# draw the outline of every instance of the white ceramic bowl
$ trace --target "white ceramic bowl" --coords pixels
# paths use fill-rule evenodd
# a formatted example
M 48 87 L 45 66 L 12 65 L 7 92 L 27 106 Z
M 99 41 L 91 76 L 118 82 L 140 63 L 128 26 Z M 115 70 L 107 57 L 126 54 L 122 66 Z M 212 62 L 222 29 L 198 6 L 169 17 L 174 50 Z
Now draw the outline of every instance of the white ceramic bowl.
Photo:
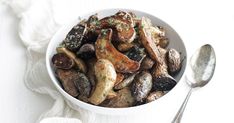
M 159 99 L 150 103 L 138 106 L 125 108 L 108 108 L 97 106 L 96 106 L 86 103 L 74 98 L 65 92 L 61 87 L 58 80 L 56 79 L 54 71 L 52 66 L 51 61 L 52 56 L 56 53 L 56 47 L 61 43 L 73 26 L 77 24 L 80 20 L 78 19 L 61 28 L 53 37 L 50 42 L 47 49 L 46 56 L 46 64 L 49 75 L 53 83 L 58 90 L 64 97 L 70 106 L 79 111 L 84 111 L 87 113 L 93 113 L 102 115 L 107 116 L 128 116 L 131 114 L 135 114 L 139 112 L 149 112 L 153 107 L 158 108 L 157 106 L 161 106 L 160 103 L 168 103 L 165 101 L 169 100 L 169 98 L 174 96 L 177 92 L 180 88 L 180 84 L 179 80 L 180 80 L 185 70 L 186 65 L 186 49 L 183 42 L 175 30 L 166 23 L 158 18 L 152 15 L 148 14 L 147 13 L 134 10 L 120 9 L 105 9 L 107 10 L 102 10 L 87 14 L 88 15 L 81 16 L 81 19 L 86 19 L 91 15 L 97 13 L 100 18 L 111 15 L 115 14 L 118 10 L 130 11 L 134 12 L 138 17 L 142 17 L 142 16 L 150 18 L 153 24 L 154 25 L 158 25 L 163 27 L 166 31 L 166 37 L 168 37 L 170 41 L 168 48 L 172 47 L 176 49 L 180 52 L 181 52 L 181 57 L 185 59 L 183 62 L 182 68 L 175 78 L 178 82 L 176 86 L 169 92 L 165 95 Z

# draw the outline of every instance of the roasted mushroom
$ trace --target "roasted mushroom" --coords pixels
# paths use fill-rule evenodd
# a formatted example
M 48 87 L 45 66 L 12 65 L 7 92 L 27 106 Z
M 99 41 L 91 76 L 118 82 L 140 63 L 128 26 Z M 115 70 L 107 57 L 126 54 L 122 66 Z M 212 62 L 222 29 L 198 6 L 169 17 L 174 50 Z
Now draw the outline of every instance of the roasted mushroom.
M 126 12 L 121 11 L 110 17 L 106 17 L 100 20 L 100 24 L 99 28 L 102 29 L 107 28 L 111 28 L 115 30 L 116 30 L 117 34 L 116 39 L 117 40 L 121 42 L 129 42 L 129 43 L 133 41 L 135 37 L 136 33 L 135 33 L 133 21 L 131 15 Z
M 147 104 L 148 103 L 153 101 L 156 100 L 164 95 L 164 92 L 162 91 L 153 91 L 155 92 L 151 92 L 146 99 Z
M 57 47 L 57 49 L 56 49 L 58 53 L 65 53 L 69 58 L 73 59 L 76 64 L 76 65 L 81 72 L 86 73 L 87 71 L 87 67 L 83 60 L 79 58 L 77 58 L 75 54 L 64 47 Z
M 149 57 L 145 57 L 141 63 L 140 70 L 148 70 L 152 68 L 155 63 L 156 62 Z
M 168 69 L 171 74 L 174 74 L 181 69 L 181 64 L 180 53 L 174 49 L 170 49 L 167 54 Z
M 55 68 L 66 69 L 71 69 L 74 65 L 75 64 L 74 61 L 65 54 L 63 53 L 59 53 L 55 54 L 52 58 L 52 61 L 53 65 Z
M 118 44 L 117 48 L 120 52 L 124 52 L 130 50 L 133 46 L 134 48 L 134 44 L 132 43 L 122 43 Z
M 78 99 L 79 99 L 85 102 L 88 102 L 88 97 L 90 96 L 91 88 L 92 88 L 91 85 L 90 81 L 88 79 L 85 74 L 81 73 L 82 72 L 77 72 L 76 77 L 76 81 L 74 81 L 74 83 L 76 87 L 78 90 L 79 94 Z
M 140 24 L 139 25 L 139 33 L 141 40 L 141 42 L 146 49 L 146 50 L 151 58 L 156 61 L 157 61 L 157 63 L 161 64 L 162 60 L 161 59 L 161 55 L 155 43 L 153 35 L 151 33 L 150 28 L 151 28 L 148 23 L 146 19 L 147 18 L 142 17 L 142 20 Z
M 79 79 L 77 76 L 78 72 L 77 74 L 77 71 L 73 70 L 69 70 L 57 69 L 56 73 L 58 78 L 59 78 L 60 82 L 61 82 L 62 86 L 66 92 L 70 95 L 74 97 L 77 97 L 79 94 L 79 92 L 75 85 L 75 82 L 80 80 Z
M 115 47 L 111 44 L 112 30 L 113 29 L 103 29 L 101 33 L 102 34 L 99 34 L 98 38 L 95 44 L 96 53 L 96 57 L 99 59 L 106 59 L 110 61 L 111 61 L 114 66 L 116 71 L 118 72 L 125 73 L 132 73 L 138 70 L 141 64 L 136 61 L 130 59 L 126 56 L 115 49 Z
M 95 105 L 99 105 L 101 103 L 105 100 L 107 96 L 114 86 L 116 79 L 116 75 L 117 77 L 114 67 L 111 62 L 105 59 L 100 59 L 96 62 L 95 67 L 95 74 L 97 82 L 96 87 L 94 91 L 89 99 L 89 102 Z
M 77 56 L 83 59 L 89 59 L 95 56 L 95 51 L 94 44 L 87 44 L 89 43 L 82 45 L 81 47 L 76 54 Z
M 150 73 L 143 71 L 137 75 L 136 76 L 134 79 L 134 81 L 132 87 L 132 94 L 136 101 L 141 102 L 145 101 L 144 100 L 147 96 L 151 90 L 152 88 L 152 77 Z
M 84 39 L 83 41 L 84 35 L 88 32 L 86 31 L 87 29 L 87 25 L 84 23 L 80 23 L 78 24 L 71 29 L 71 30 L 67 35 L 62 44 L 63 45 L 67 48 L 72 51 L 77 51 L 84 42 Z
M 85 36 L 86 41 L 89 42 L 95 42 L 98 36 L 98 33 L 96 31 L 97 28 L 99 28 L 100 22 L 98 18 L 98 15 L 96 14 L 92 15 L 91 15 L 87 21 L 87 34 Z
M 131 94 L 131 92 L 129 88 L 124 88 L 118 91 L 117 92 L 117 96 L 108 100 L 105 101 L 100 105 L 106 107 L 119 108 L 128 107 L 133 106 L 133 105 L 135 102 L 135 100 Z
M 162 48 L 158 47 L 159 50 L 161 55 L 162 55 L 162 63 L 160 64 L 156 64 L 152 72 L 153 80 L 153 90 L 166 91 L 171 90 L 176 84 L 177 83 L 175 79 L 169 75 L 167 70 L 168 66 L 167 68 L 166 55 L 166 50 Z
M 124 88 L 130 85 L 133 81 L 135 77 L 138 73 L 139 72 L 135 73 L 134 73 L 129 76 L 126 78 L 121 82 L 117 84 L 115 84 L 114 88 L 115 90 L 119 90 Z

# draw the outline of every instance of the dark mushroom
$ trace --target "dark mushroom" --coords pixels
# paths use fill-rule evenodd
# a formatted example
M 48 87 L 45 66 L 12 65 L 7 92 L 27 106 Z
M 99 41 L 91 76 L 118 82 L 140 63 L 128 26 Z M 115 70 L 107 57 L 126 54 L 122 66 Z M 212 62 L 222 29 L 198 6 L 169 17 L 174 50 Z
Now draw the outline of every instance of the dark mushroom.
M 76 54 L 77 56 L 83 59 L 89 59 L 95 56 L 95 51 L 94 44 L 87 44 L 89 43 L 82 45 L 81 47 Z
M 153 79 L 153 88 L 152 88 L 153 90 L 166 91 L 171 90 L 176 84 L 177 83 L 175 79 L 169 75 L 167 69 L 168 69 L 166 59 L 166 53 L 167 51 L 165 49 L 158 47 L 159 50 L 161 55 L 162 55 L 162 60 L 161 64 L 156 64 L 153 69 L 152 73 Z
M 98 15 L 96 14 L 92 15 L 91 15 L 88 20 L 87 23 L 87 34 L 85 36 L 86 41 L 89 42 L 95 42 L 98 36 L 98 32 L 97 34 L 96 29 L 98 29 L 100 25 L 100 20 L 99 22 Z
M 72 51 L 77 51 L 81 46 L 84 42 L 83 37 L 84 39 L 84 36 L 87 32 L 87 25 L 84 23 L 82 22 L 73 27 L 69 33 L 67 35 L 62 44 L 67 48 Z
M 74 65 L 75 64 L 74 61 L 65 54 L 63 53 L 59 53 L 55 54 L 52 58 L 52 61 L 53 65 L 55 68 L 66 69 L 71 69 Z
M 140 63 L 144 58 L 146 55 L 145 51 L 144 53 L 144 48 L 141 48 L 137 46 L 133 46 L 135 47 L 132 47 L 129 51 L 125 53 L 126 57 L 127 55 L 128 57 L 129 58 Z
M 171 74 L 175 74 L 177 72 L 181 69 L 181 63 L 180 54 L 177 50 L 173 49 L 170 49 L 167 54 L 168 69 Z
M 79 94 L 78 99 L 79 99 L 85 102 L 88 102 L 88 97 L 90 96 L 91 88 L 91 84 L 87 77 L 86 76 L 86 75 L 80 72 L 77 72 L 76 75 L 76 81 L 74 81 L 74 83 L 79 92 Z
M 87 76 L 90 82 L 92 87 L 91 91 L 91 95 L 94 91 L 96 86 L 96 80 L 94 67 L 97 60 L 98 59 L 93 58 L 93 59 L 88 60 L 87 65 L 88 65 L 88 69 Z
M 132 94 L 136 101 L 140 102 L 144 102 L 143 101 L 147 96 L 151 90 L 152 88 L 152 77 L 150 73 L 143 71 L 137 75 L 136 76 L 134 79 L 134 81 L 132 87 Z
M 98 38 L 95 44 L 96 56 L 99 59 L 106 59 L 110 61 L 111 61 L 114 66 L 116 71 L 118 72 L 125 73 L 132 73 L 138 70 L 141 64 L 136 61 L 129 59 L 128 57 L 121 53 L 117 50 L 115 48 L 112 44 L 111 41 L 112 33 L 112 29 L 103 29 L 101 33 L 102 34 L 99 34 Z
M 78 74 L 77 71 L 70 69 L 72 70 L 69 70 L 57 69 L 56 73 L 58 78 L 59 78 L 60 82 L 61 82 L 62 86 L 66 92 L 70 95 L 74 97 L 77 97 L 79 94 L 79 92 L 75 85 L 75 82 L 80 80 L 78 79 L 77 74 Z

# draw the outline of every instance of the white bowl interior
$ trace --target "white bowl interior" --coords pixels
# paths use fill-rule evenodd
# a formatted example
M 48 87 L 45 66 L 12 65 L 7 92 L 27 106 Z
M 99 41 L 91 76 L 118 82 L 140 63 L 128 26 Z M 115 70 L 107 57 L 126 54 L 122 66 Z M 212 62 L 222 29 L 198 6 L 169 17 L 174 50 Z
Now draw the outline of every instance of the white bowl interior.
M 81 20 L 77 18 L 77 20 L 75 20 L 61 28 L 53 37 L 50 42 L 47 49 L 46 58 L 46 64 L 49 75 L 51 77 L 52 81 L 61 94 L 73 105 L 80 108 L 93 112 L 102 114 L 113 115 L 123 115 L 127 113 L 141 111 L 139 110 L 148 109 L 145 107 L 148 107 L 157 103 L 161 98 L 160 99 L 156 101 L 154 101 L 150 103 L 138 106 L 126 108 L 108 108 L 97 106 L 92 105 L 87 103 L 85 103 L 74 98 L 65 92 L 61 87 L 60 83 L 55 76 L 55 75 L 51 61 L 52 56 L 56 53 L 56 47 L 61 43 L 73 26 L 77 24 L 77 23 Z M 108 10 L 95 11 L 97 12 L 90 13 L 81 17 L 81 19 L 88 19 L 89 16 L 93 14 L 97 13 L 100 18 L 111 15 L 115 14 L 117 11 L 122 10 L 131 11 L 135 13 L 138 17 L 142 17 L 143 16 L 151 19 L 151 20 L 154 26 L 155 25 L 162 26 L 166 31 L 166 37 L 168 37 L 170 42 L 168 48 L 173 48 L 180 52 L 181 54 L 181 58 L 185 58 L 182 64 L 182 68 L 179 73 L 175 76 L 174 76 L 177 81 L 179 82 L 185 70 L 186 64 L 186 49 L 183 42 L 179 36 L 173 28 L 168 25 L 168 24 L 156 17 L 146 13 L 134 10 L 120 9 L 106 9 Z M 165 95 L 162 98 L 168 98 L 174 95 L 170 92 L 175 89 L 177 89 L 178 83 L 172 90 Z

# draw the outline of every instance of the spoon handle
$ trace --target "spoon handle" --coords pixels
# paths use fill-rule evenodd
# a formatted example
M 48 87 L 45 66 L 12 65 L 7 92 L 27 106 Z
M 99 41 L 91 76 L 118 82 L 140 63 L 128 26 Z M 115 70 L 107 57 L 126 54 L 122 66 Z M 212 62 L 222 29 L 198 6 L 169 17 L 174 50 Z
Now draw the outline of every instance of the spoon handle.
M 188 101 L 190 96 L 192 92 L 192 88 L 190 86 L 190 89 L 184 101 L 176 115 L 171 123 L 180 123 L 183 113 Z

